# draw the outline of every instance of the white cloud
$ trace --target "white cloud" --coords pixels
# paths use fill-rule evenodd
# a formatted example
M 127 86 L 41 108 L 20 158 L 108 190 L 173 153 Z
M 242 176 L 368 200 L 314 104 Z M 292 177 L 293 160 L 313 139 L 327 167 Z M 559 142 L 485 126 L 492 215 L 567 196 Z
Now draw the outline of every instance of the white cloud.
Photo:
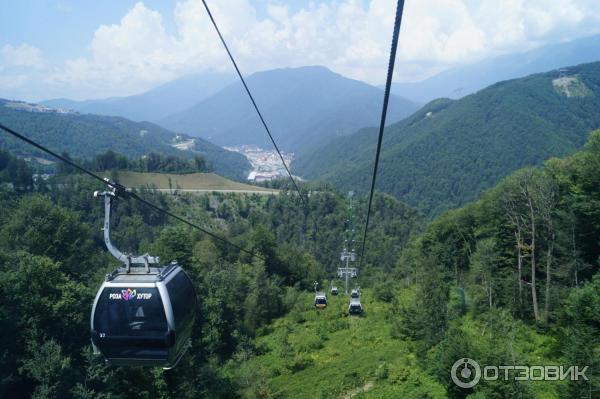
M 34 84 L 31 83 L 36 79 L 47 69 L 47 62 L 43 56 L 40 49 L 27 43 L 23 43 L 19 45 L 4 44 L 0 49 L 0 97 L 11 98 L 27 98 L 31 97 Z
M 1 64 L 6 67 L 26 67 L 40 69 L 45 67 L 46 62 L 40 49 L 27 43 L 23 43 L 18 46 L 13 46 L 9 44 L 4 45 L 0 50 L 1 60 Z
M 260 18 L 249 0 L 209 1 L 209 5 L 243 73 L 278 67 L 320 64 L 348 76 L 378 84 L 384 80 L 396 2 L 386 0 L 340 0 L 310 5 L 293 13 L 286 5 L 267 4 L 265 17 Z M 414 80 L 422 78 L 454 65 L 508 52 L 526 50 L 543 44 L 567 40 L 600 32 L 600 13 L 595 0 L 411 0 L 406 2 L 398 55 L 396 80 Z M 68 60 L 45 80 L 48 87 L 60 88 L 70 97 L 97 97 L 133 94 L 183 75 L 208 69 L 233 70 L 200 0 L 184 0 L 176 4 L 172 15 L 162 15 L 139 2 L 116 24 L 99 26 L 89 46 L 90 56 Z M 174 19 L 175 32 L 168 33 L 162 18 Z M 34 59 L 35 51 L 28 50 L 30 58 Z M 10 46 L 8 51 L 17 51 Z

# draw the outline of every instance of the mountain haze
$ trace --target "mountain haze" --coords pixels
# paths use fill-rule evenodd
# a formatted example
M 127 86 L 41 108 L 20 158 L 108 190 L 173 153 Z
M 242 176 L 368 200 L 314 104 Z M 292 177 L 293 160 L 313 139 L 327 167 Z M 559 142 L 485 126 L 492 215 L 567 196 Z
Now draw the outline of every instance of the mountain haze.
M 442 99 L 431 102 L 409 118 L 386 128 L 377 183 L 377 189 L 393 194 L 430 215 L 436 214 L 475 199 L 480 192 L 496 184 L 503 176 L 523 166 L 540 164 L 549 157 L 566 155 L 582 147 L 589 132 L 600 127 L 600 63 L 591 63 L 569 68 L 570 75 L 562 78 L 554 71 L 499 83 L 459 100 Z M 292 165 L 293 172 L 305 178 L 326 180 L 345 190 L 366 191 L 371 174 L 376 144 L 376 130 L 369 127 L 343 139 L 335 140 L 317 151 L 299 157 Z
M 155 121 L 171 114 L 185 110 L 207 97 L 213 94 L 232 82 L 235 77 L 231 74 L 211 72 L 207 73 L 186 76 L 167 83 L 141 94 L 131 96 L 79 101 L 64 99 L 54 99 L 41 102 L 43 104 L 51 107 L 69 109 L 84 113 L 89 113 L 102 115 L 121 116 L 136 121 Z
M 313 66 L 309 67 L 279 69 L 256 73 L 247 78 L 247 82 L 277 142 L 283 149 L 291 151 L 309 150 L 335 137 L 347 135 L 362 127 L 376 124 L 380 115 L 383 91 L 366 83 L 346 78 L 323 67 Z M 261 146 L 270 146 L 269 140 L 240 82 L 236 82 L 188 110 L 163 119 L 158 123 L 175 131 L 205 138 L 221 145 L 231 145 L 253 144 Z M 391 97 L 388 118 L 392 121 L 397 121 L 411 114 L 419 107 L 415 104 L 396 96 Z
M 531 74 L 543 72 L 571 65 L 600 61 L 600 35 L 597 35 L 564 43 L 548 45 L 527 52 L 512 54 L 484 60 L 474 64 L 455 68 L 443 72 L 423 81 L 414 83 L 393 83 L 392 92 L 411 100 L 424 103 L 441 97 L 458 98 L 475 92 L 499 81 L 523 77 Z

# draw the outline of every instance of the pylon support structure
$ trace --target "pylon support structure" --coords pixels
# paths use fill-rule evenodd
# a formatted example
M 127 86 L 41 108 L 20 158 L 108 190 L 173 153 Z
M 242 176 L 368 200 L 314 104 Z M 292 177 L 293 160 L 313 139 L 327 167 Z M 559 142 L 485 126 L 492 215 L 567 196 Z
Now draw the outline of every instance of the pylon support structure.
M 349 278 L 351 277 L 356 278 L 358 273 L 357 268 L 353 267 L 349 267 L 349 262 L 354 262 L 356 259 L 356 255 L 354 251 L 350 252 L 345 249 L 342 253 L 340 257 L 341 261 L 345 262 L 345 267 L 338 268 L 338 276 L 341 278 L 345 278 L 345 293 L 348 294 L 348 288 Z

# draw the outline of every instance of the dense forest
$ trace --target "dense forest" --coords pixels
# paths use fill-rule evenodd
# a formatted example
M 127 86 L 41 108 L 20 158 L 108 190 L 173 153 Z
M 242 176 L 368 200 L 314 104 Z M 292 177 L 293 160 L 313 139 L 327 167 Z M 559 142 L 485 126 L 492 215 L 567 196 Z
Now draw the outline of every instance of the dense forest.
M 386 128 L 378 180 L 378 188 L 417 208 L 430 217 L 477 199 L 481 192 L 494 186 L 511 172 L 522 167 L 539 165 L 552 156 L 565 156 L 581 148 L 590 132 L 600 126 L 600 62 L 568 67 L 567 76 L 561 77 L 558 70 L 498 83 L 459 100 L 439 99 L 433 101 L 409 117 Z M 301 154 L 292 164 L 293 173 L 312 180 L 319 179 L 329 182 L 342 190 L 353 190 L 364 193 L 368 190 L 376 144 L 377 130 L 369 127 L 349 136 L 337 139 L 310 154 Z
M 139 158 L 151 152 L 192 159 L 196 156 L 202 156 L 218 174 L 234 179 L 244 180 L 250 165 L 243 155 L 226 150 L 200 138 L 194 139 L 193 148 L 184 151 L 172 146 L 190 139 L 189 137 L 180 135 L 149 122 L 135 122 L 119 117 L 88 114 L 28 111 L 25 106 L 36 107 L 25 103 L 0 99 L 0 117 L 4 124 L 18 131 L 28 134 L 31 138 L 57 152 L 66 152 L 75 158 L 90 158 L 111 150 L 131 158 Z M 0 135 L 0 148 L 24 156 L 33 156 L 47 159 L 47 155 L 7 135 Z
M 99 186 L 80 175 L 62 176 L 60 183 L 21 181 L 29 173 L 27 164 L 5 153 L 0 158 L 0 207 L 0 294 L 4 299 L 0 308 L 0 396 L 45 398 L 196 397 L 336 397 L 351 393 L 357 397 L 457 398 L 534 397 L 596 397 L 600 383 L 594 372 L 600 365 L 600 280 L 598 276 L 600 245 L 600 130 L 592 134 L 584 150 L 564 159 L 550 159 L 542 167 L 517 171 L 472 204 L 443 214 L 427 225 L 417 211 L 385 194 L 376 195 L 365 263 L 357 283 L 364 289 L 365 316 L 349 319 L 344 310 L 344 297 L 333 300 L 331 308 L 317 314 L 311 307 L 310 291 L 315 280 L 325 287 L 334 275 L 350 217 L 348 199 L 325 186 L 311 187 L 306 209 L 297 195 L 284 191 L 278 196 L 211 195 L 170 197 L 151 192 L 140 192 L 143 197 L 195 221 L 264 256 L 264 261 L 173 222 L 134 201 L 121 199 L 114 220 L 114 241 L 126 251 L 147 251 L 182 263 L 193 278 L 200 301 L 192 348 L 175 370 L 108 367 L 90 353 L 88 320 L 92 299 L 104 275 L 118 265 L 105 251 L 101 237 L 102 205 L 90 195 Z M 467 391 L 452 385 L 448 371 L 455 360 L 469 355 L 485 364 L 543 364 L 588 365 L 590 382 L 486 381 Z M 354 224 L 360 227 L 366 204 L 360 199 L 354 201 Z
M 95 155 L 93 158 L 89 159 L 78 160 L 77 163 L 87 169 L 98 172 L 113 171 L 126 171 L 169 173 L 183 174 L 201 172 L 210 172 L 211 170 L 206 160 L 197 154 L 193 159 L 186 159 L 170 155 L 164 155 L 152 152 L 138 159 L 130 159 L 125 156 L 110 150 L 104 153 Z M 74 173 L 73 167 L 59 165 L 58 170 L 62 169 Z

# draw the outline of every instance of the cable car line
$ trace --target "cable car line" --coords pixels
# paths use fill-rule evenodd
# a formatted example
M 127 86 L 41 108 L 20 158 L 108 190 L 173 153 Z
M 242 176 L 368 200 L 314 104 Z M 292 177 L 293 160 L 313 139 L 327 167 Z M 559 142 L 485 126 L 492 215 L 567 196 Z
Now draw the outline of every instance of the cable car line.
M 379 129 L 378 140 L 373 171 L 366 218 L 363 237 L 362 246 L 359 262 L 359 267 L 362 266 L 364 256 L 370 216 L 377 174 L 386 118 L 392 79 L 394 68 L 399 35 L 404 7 L 404 0 L 398 0 L 397 4 L 393 34 L 387 75 L 381 119 Z
M 193 282 L 176 260 L 165 266 L 153 267 L 149 265 L 159 263 L 159 258 L 146 254 L 139 256 L 126 255 L 110 243 L 110 217 L 112 200 L 117 197 L 134 199 L 154 210 L 196 229 L 245 253 L 266 260 L 266 258 L 240 246 L 184 218 L 143 198 L 131 189 L 101 176 L 8 127 L 0 122 L 0 129 L 112 188 L 112 192 L 94 193 L 104 197 L 105 205 L 104 239 L 110 253 L 125 264 L 124 266 L 107 275 L 95 298 L 90 318 L 91 336 L 94 353 L 102 354 L 107 362 L 118 365 L 141 365 L 152 366 L 161 365 L 168 369 L 175 367 L 190 346 L 196 317 L 197 297 Z M 405 0 L 397 0 L 397 6 L 376 152 L 359 265 L 363 262 L 386 118 L 399 34 Z M 202 0 L 209 17 L 280 159 L 308 215 L 308 196 L 304 197 L 274 139 L 268 126 L 219 29 L 206 1 Z M 364 310 L 360 301 L 360 290 L 358 286 L 352 292 L 348 310 L 348 314 L 361 314 Z M 327 295 L 323 292 L 318 292 L 315 284 L 315 308 L 323 309 L 327 308 Z M 145 266 L 131 268 L 131 263 Z
M 272 143 L 280 158 L 282 163 L 300 198 L 305 208 L 308 209 L 308 205 L 297 184 L 291 173 L 291 172 L 281 153 L 277 144 L 249 88 L 221 32 L 211 12 L 206 0 L 202 0 L 203 3 L 209 17 L 231 61 L 243 86 L 251 101 L 253 106 L 257 113 Z
M 8 133 L 21 140 L 49 154 L 63 162 L 73 167 L 97 180 L 114 188 L 119 189 L 124 187 L 116 183 L 108 181 L 94 173 L 89 171 L 72 161 L 67 158 L 62 156 L 55 152 L 36 142 L 8 127 L 1 123 L 0 124 L 0 128 L 4 130 Z
M 256 256 L 262 260 L 266 260 L 264 257 L 252 251 L 246 249 L 206 229 L 148 201 L 140 196 L 129 188 L 118 183 L 114 182 L 102 177 L 95 173 L 62 156 L 31 139 L 0 123 L 0 128 L 15 137 L 31 145 L 69 165 L 95 179 L 115 189 L 117 194 L 122 197 L 129 197 L 134 199 L 157 211 L 181 222 L 233 247 L 252 256 Z

